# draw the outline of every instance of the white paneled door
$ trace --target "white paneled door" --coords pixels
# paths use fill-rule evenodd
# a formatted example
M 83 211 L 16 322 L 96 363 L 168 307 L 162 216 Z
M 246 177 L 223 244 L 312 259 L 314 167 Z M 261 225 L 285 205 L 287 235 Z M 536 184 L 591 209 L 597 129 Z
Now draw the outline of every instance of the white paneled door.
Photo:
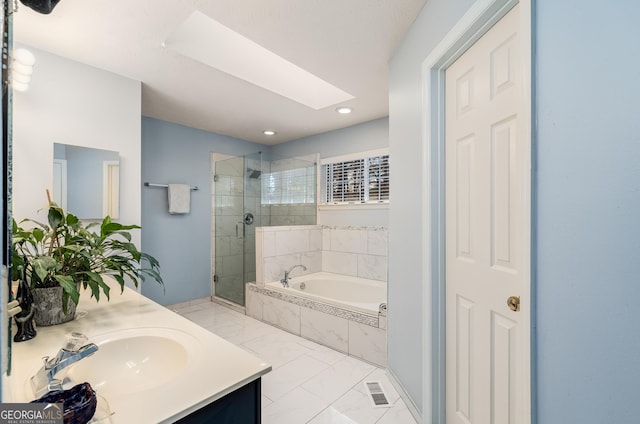
M 523 116 L 523 75 L 520 55 L 519 6 L 516 6 L 446 70 L 446 332 L 446 415 L 448 424 L 525 424 L 525 414 L 521 413 L 522 401 L 528 392 L 530 382 L 528 366 L 529 343 L 522 328 L 529 325 L 529 311 L 520 310 L 519 301 L 528 295 L 528 270 L 523 266 L 530 238 L 527 195 L 531 192 L 525 186 L 529 169 L 526 137 L 522 127 L 527 117 Z

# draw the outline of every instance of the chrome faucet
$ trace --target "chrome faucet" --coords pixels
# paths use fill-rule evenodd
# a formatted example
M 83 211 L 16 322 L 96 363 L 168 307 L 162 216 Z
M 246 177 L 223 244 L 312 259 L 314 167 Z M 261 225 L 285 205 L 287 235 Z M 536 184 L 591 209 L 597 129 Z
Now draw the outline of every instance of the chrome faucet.
M 289 275 L 294 268 L 300 267 L 305 271 L 307 270 L 306 266 L 302 265 L 303 264 L 293 265 L 290 269 L 284 271 L 284 278 L 280 280 L 280 281 L 284 287 L 289 287 Z
M 38 398 L 51 391 L 62 389 L 63 380 L 55 376 L 63 370 L 75 363 L 93 354 L 98 350 L 98 346 L 92 343 L 87 343 L 88 339 L 85 335 L 81 333 L 74 332 L 67 336 L 65 344 L 53 358 L 46 356 L 43 359 L 43 365 L 31 379 L 31 384 L 34 394 Z

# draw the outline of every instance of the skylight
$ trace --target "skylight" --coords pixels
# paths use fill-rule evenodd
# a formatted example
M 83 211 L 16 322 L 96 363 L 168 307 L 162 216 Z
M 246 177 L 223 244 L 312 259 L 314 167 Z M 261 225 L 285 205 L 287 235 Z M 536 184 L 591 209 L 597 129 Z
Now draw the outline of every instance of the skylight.
M 353 96 L 323 80 L 214 20 L 199 11 L 195 11 L 169 35 L 164 45 L 171 50 L 224 72 L 317 110 L 354 98 Z

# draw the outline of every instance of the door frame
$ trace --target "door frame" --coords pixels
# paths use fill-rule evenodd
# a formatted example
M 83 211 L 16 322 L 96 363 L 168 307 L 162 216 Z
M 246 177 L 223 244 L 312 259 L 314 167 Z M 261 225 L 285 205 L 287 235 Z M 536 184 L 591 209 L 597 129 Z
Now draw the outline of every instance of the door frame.
M 67 160 L 63 159 L 53 158 L 53 185 L 55 188 L 58 184 L 60 186 L 59 201 L 59 205 L 63 210 L 67 210 Z M 56 191 L 54 188 L 54 200 L 55 198 Z
M 102 210 L 104 216 L 108 215 L 113 219 L 119 219 L 120 201 L 119 186 L 120 160 L 105 160 L 103 163 L 103 212 Z
M 532 423 L 532 385 L 535 381 L 532 366 L 534 342 L 531 328 L 534 323 L 532 303 L 534 293 L 531 275 L 531 260 L 533 236 L 531 229 L 532 189 L 531 185 L 532 153 L 532 36 L 533 0 L 477 0 L 474 4 L 433 50 L 422 63 L 422 115 L 421 176 L 425 189 L 422 195 L 423 224 L 424 229 L 421 242 L 424 254 L 421 272 L 423 284 L 423 422 L 446 423 L 445 385 L 446 381 L 445 366 L 445 192 L 445 70 L 483 35 L 514 6 L 520 2 L 520 14 L 522 73 L 524 79 L 522 132 L 518 137 L 525 142 L 524 162 L 528 167 L 523 184 L 524 209 L 530 211 L 523 223 L 526 236 L 523 247 L 523 293 L 529 293 L 522 299 L 521 312 L 528 315 L 522 328 L 522 341 L 530 347 L 523 350 L 523 368 L 529 370 L 529 381 L 526 385 L 518 416 L 523 423 Z

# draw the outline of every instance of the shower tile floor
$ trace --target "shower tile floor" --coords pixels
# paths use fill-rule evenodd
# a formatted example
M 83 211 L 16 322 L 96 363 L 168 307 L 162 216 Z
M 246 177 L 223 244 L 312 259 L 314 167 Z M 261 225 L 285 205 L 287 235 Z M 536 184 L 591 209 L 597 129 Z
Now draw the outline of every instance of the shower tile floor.
M 273 370 L 262 378 L 262 423 L 267 424 L 327 424 L 331 423 L 346 424 L 367 424 L 371 423 L 386 424 L 416 424 L 414 419 L 382 369 L 368 363 L 273 327 L 206 299 L 167 306 L 173 311 L 272 364 Z M 371 407 L 363 381 L 380 381 L 393 407 L 387 408 Z

